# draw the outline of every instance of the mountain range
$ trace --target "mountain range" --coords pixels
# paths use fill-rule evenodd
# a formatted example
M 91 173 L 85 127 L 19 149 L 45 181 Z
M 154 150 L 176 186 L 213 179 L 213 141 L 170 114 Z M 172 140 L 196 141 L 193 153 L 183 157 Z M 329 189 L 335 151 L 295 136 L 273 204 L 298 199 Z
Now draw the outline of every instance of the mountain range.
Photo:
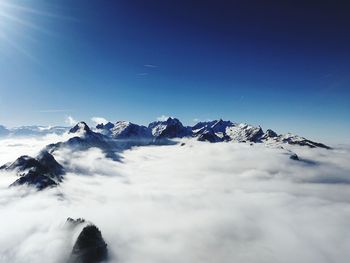
M 59 135 L 64 133 L 69 129 L 68 127 L 60 126 L 43 126 L 39 125 L 23 126 L 12 128 L 6 128 L 5 126 L 1 125 L 0 126 L 0 137 L 3 136 L 37 136 L 51 134 L 57 134 Z
M 259 125 L 258 127 L 242 123 L 240 124 L 229 121 L 224 121 L 222 119 L 198 123 L 193 126 L 185 126 L 176 118 L 169 118 L 163 121 L 155 121 L 146 126 L 136 124 L 126 121 L 118 121 L 114 123 L 110 122 L 103 124 L 99 124 L 91 130 L 85 122 L 81 122 L 89 128 L 87 129 L 108 137 L 112 139 L 131 141 L 136 141 L 142 144 L 168 139 L 185 138 L 183 137 L 194 138 L 200 141 L 206 141 L 214 143 L 227 141 L 242 142 L 264 143 L 273 144 L 284 144 L 284 143 L 303 146 L 327 148 L 328 150 L 330 147 L 324 144 L 318 142 L 312 141 L 300 136 L 291 134 L 279 134 L 268 128 L 265 132 Z M 51 134 L 62 134 L 69 131 L 70 127 L 56 126 L 22 126 L 9 129 L 4 126 L 0 125 L 0 136 L 37 136 Z
M 98 124 L 93 130 L 84 122 L 80 122 L 70 129 L 63 127 L 42 128 L 35 126 L 29 126 L 31 131 L 42 134 L 48 134 L 49 131 L 62 133 L 68 131 L 69 139 L 48 145 L 35 157 L 23 155 L 13 162 L 2 165 L 0 170 L 14 172 L 20 177 L 13 183 L 9 186 L 26 185 L 30 185 L 35 187 L 40 190 L 50 187 L 57 186 L 64 178 L 66 172 L 66 168 L 55 160 L 54 156 L 56 151 L 64 149 L 74 151 L 82 151 L 92 148 L 100 148 L 107 158 L 110 158 L 116 161 L 120 160 L 120 152 L 133 146 L 162 145 L 177 144 L 179 138 L 191 138 L 199 141 L 211 143 L 228 142 L 248 143 L 251 145 L 262 143 L 269 147 L 277 147 L 281 149 L 293 160 L 299 161 L 299 157 L 292 151 L 284 147 L 284 145 L 294 145 L 303 147 L 331 149 L 328 145 L 312 141 L 300 136 L 290 134 L 280 135 L 269 129 L 265 131 L 260 127 L 256 127 L 246 124 L 237 124 L 230 121 L 218 120 L 204 122 L 200 122 L 193 126 L 184 126 L 177 118 L 168 118 L 167 120 L 153 122 L 146 126 L 139 125 L 125 121 L 118 121 L 114 123 L 109 122 L 104 124 Z M 26 128 L 20 129 L 19 128 L 15 131 L 22 131 Z M 182 140 L 181 145 L 186 144 Z M 6 130 L 6 128 L 2 127 L 1 130 Z
M 147 127 L 129 122 L 125 121 L 118 121 L 115 123 L 97 124 L 95 132 L 102 134 L 114 139 L 125 140 L 145 140 L 158 141 L 163 139 L 190 138 L 194 138 L 200 141 L 217 142 L 226 142 L 230 141 L 237 142 L 265 143 L 272 144 L 290 144 L 304 146 L 308 146 L 312 148 L 317 147 L 329 149 L 330 147 L 324 144 L 306 139 L 306 138 L 288 133 L 283 135 L 277 133 L 270 129 L 265 131 L 259 126 L 257 127 L 242 123 L 240 124 L 229 121 L 225 121 L 221 119 L 204 122 L 200 122 L 193 126 L 185 126 L 176 118 L 168 118 L 168 120 L 152 122 Z
M 197 123 L 193 126 L 185 126 L 176 118 L 169 118 L 163 121 L 155 121 L 146 126 L 136 124 L 126 121 L 122 121 L 102 123 L 91 129 L 85 122 L 81 122 L 88 130 L 88 134 L 92 135 L 92 132 L 102 135 L 111 139 L 130 141 L 139 144 L 145 144 L 159 142 L 171 139 L 182 138 L 194 138 L 199 141 L 218 142 L 229 142 L 227 141 L 240 142 L 265 143 L 270 144 L 288 144 L 304 146 L 325 148 L 329 149 L 330 147 L 322 143 L 316 142 L 297 135 L 289 134 L 278 134 L 269 128 L 265 132 L 259 125 L 258 127 L 242 123 L 238 124 L 230 121 L 226 121 L 222 119 Z M 0 125 L 0 136 L 37 136 L 51 134 L 62 134 L 69 131 L 70 127 L 56 126 L 23 126 L 9 129 L 4 126 Z M 74 129 L 69 132 L 74 133 Z M 93 137 L 100 136 L 95 134 Z

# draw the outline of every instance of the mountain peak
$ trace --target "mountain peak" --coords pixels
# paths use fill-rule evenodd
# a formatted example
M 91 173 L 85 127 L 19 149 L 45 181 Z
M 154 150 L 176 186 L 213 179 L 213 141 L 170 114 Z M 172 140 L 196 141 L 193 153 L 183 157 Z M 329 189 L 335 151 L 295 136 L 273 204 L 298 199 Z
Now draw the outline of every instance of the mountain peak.
M 82 121 L 78 123 L 75 126 L 69 130 L 69 133 L 90 133 L 91 131 L 91 130 L 87 124 L 83 121 Z
M 21 185 L 30 185 L 34 186 L 39 190 L 41 190 L 48 187 L 55 186 L 63 180 L 64 169 L 55 159 L 51 154 L 44 150 L 35 158 L 25 155 L 18 158 L 12 163 L 6 164 L 0 167 L 0 170 L 11 171 L 15 171 L 20 178 L 10 185 L 12 186 Z
M 151 129 L 152 135 L 158 138 L 177 138 L 175 137 L 181 138 L 190 135 L 190 131 L 188 128 L 184 127 L 182 123 L 177 118 L 173 118 L 169 117 L 166 121 L 156 121 L 149 124 L 148 128 Z
M 182 124 L 179 119 L 170 117 L 168 117 L 168 118 L 165 122 L 168 124 L 181 124 L 182 126 Z
M 136 138 L 147 138 L 151 137 L 151 133 L 149 129 L 147 127 L 140 125 L 135 124 L 128 121 L 117 121 L 114 126 L 111 130 L 112 137 L 117 139 Z
M 219 133 L 225 133 L 227 128 L 235 125 L 234 123 L 228 120 L 229 121 L 225 121 L 220 118 L 219 120 L 215 120 L 204 122 L 200 122 L 196 124 L 196 125 L 192 127 L 192 130 L 201 133 L 205 131 L 212 130 L 214 131 L 212 132 Z
M 104 129 L 108 130 L 113 128 L 114 126 L 115 125 L 111 122 L 107 122 L 106 124 L 101 123 L 101 124 L 96 125 L 96 128 L 99 129 Z

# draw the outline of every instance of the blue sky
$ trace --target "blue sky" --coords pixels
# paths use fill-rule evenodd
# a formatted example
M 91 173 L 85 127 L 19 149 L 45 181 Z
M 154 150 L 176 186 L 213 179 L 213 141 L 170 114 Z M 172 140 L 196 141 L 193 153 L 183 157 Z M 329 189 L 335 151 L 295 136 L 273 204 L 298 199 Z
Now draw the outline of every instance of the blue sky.
M 0 123 L 9 126 L 36 124 L 64 125 L 67 115 L 79 120 L 89 120 L 96 115 L 111 120 L 123 119 L 145 124 L 162 115 L 176 116 L 186 124 L 193 124 L 195 119 L 203 120 L 221 118 L 258 125 L 281 132 L 292 132 L 314 139 L 329 141 L 348 140 L 350 104 L 350 19 L 348 15 L 349 5 L 341 2 L 327 1 L 320 3 L 313 1 L 247 1 L 100 1 L 36 0 L 18 1 L 0 0 Z

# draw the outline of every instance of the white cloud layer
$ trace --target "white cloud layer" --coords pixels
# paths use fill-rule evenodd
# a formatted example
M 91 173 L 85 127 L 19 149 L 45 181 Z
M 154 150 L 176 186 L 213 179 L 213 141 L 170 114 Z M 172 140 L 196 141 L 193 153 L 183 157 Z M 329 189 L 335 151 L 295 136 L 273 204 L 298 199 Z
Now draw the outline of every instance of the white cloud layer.
M 166 263 L 225 262 L 268 263 L 278 262 L 291 263 L 324 263 L 328 262 L 347 263 L 350 256 L 350 180 L 349 147 L 330 151 L 320 149 L 292 148 L 303 161 L 293 161 L 280 149 L 272 149 L 261 145 L 249 146 L 249 144 L 221 143 L 215 144 L 187 141 L 185 146 L 157 146 L 135 148 L 124 152 L 122 162 L 114 162 L 105 158 L 100 150 L 92 149 L 86 152 L 59 152 L 55 157 L 69 169 L 64 183 L 58 188 L 35 193 L 25 188 L 6 188 L 15 175 L 0 174 L 0 214 L 2 229 L 0 240 L 0 262 L 62 262 L 68 257 L 78 232 L 67 229 L 64 224 L 67 217 L 83 217 L 95 223 L 101 230 L 109 249 L 111 262 L 132 263 Z M 31 148 L 29 141 L 7 140 L 0 141 L 0 159 L 1 163 L 24 152 L 33 154 L 44 142 L 33 139 L 35 147 Z M 57 139 L 47 138 L 44 143 Z
M 169 117 L 170 116 L 162 115 L 158 117 L 157 116 L 157 121 L 166 121 Z
M 76 120 L 71 116 L 67 116 L 65 119 L 65 123 L 66 123 L 71 126 L 75 125 L 78 121 Z
M 92 117 L 91 120 L 95 125 L 103 123 L 104 124 L 105 124 L 109 121 L 102 117 Z

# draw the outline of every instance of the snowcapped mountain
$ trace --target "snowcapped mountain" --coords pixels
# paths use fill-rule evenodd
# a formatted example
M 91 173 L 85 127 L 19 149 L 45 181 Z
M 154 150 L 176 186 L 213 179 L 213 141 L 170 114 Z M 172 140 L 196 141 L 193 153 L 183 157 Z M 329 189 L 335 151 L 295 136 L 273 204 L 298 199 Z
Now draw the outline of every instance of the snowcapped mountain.
M 94 134 L 86 123 L 82 121 L 82 122 L 77 123 L 74 127 L 72 127 L 69 131 L 70 134 L 79 134 L 81 136 L 89 136 Z
M 272 130 L 270 129 L 268 129 L 261 138 L 261 140 L 267 140 L 271 138 L 275 138 L 278 137 L 278 134 Z
M 288 144 L 292 145 L 307 146 L 313 148 L 317 147 L 329 149 L 330 147 L 324 144 L 312 141 L 300 136 L 290 134 L 280 135 L 273 131 L 274 130 L 268 129 L 265 133 L 260 126 L 256 127 L 251 125 L 240 123 L 242 124 L 236 124 L 229 121 L 224 121 L 221 120 L 217 121 L 210 122 L 205 125 L 202 123 L 195 125 L 194 128 L 203 127 L 198 129 L 193 129 L 194 133 L 194 136 L 198 136 L 198 140 L 204 141 L 215 142 L 225 141 L 242 142 L 264 143 L 277 146 L 278 145 Z
M 330 147 L 326 145 L 312 141 L 300 136 L 289 134 L 283 135 L 279 135 L 275 132 L 269 128 L 265 133 L 260 126 L 256 127 L 246 124 L 237 124 L 230 121 L 225 121 L 221 120 L 217 120 L 209 122 L 201 122 L 192 127 L 193 136 L 198 138 L 199 141 L 219 142 L 223 141 L 246 142 L 274 144 L 275 145 L 287 144 L 303 146 L 308 146 L 312 148 L 317 147 L 329 149 Z
M 200 131 L 204 132 L 203 128 L 204 129 L 207 130 L 211 130 L 215 133 L 224 133 L 226 130 L 226 128 L 234 125 L 235 124 L 230 121 L 224 121 L 221 119 L 219 120 L 215 120 L 207 122 L 200 122 L 195 125 L 192 127 L 192 131 L 195 133 L 202 132 Z
M 69 131 L 69 133 L 72 137 L 66 141 L 48 145 L 45 149 L 49 152 L 52 153 L 59 149 L 65 148 L 77 150 L 81 151 L 82 150 L 86 150 L 90 148 L 98 148 L 105 152 L 106 156 L 113 159 L 118 160 L 119 156 L 115 153 L 118 148 L 117 144 L 109 137 L 100 133 L 95 132 L 90 129 L 88 125 L 84 122 L 79 122 L 73 127 Z
M 289 134 L 275 136 L 270 138 L 265 141 L 268 143 L 279 143 L 286 144 L 303 146 L 307 146 L 311 148 L 315 148 L 317 147 L 321 148 L 330 149 L 330 147 L 324 144 L 312 141 L 300 136 L 287 133 Z
M 264 133 L 261 127 L 256 127 L 246 124 L 241 124 L 235 125 L 237 124 L 230 126 L 229 125 L 226 129 L 226 134 L 230 139 L 231 141 L 244 142 L 257 142 L 261 141 L 261 140 L 264 135 Z
M 109 122 L 105 124 L 98 124 L 93 131 L 84 121 L 79 123 L 69 130 L 69 128 L 60 126 L 24 126 L 8 129 L 0 124 L 0 136 L 41 136 L 49 134 L 62 134 L 68 131 L 73 137 L 66 142 L 61 142 L 56 145 L 67 145 L 86 149 L 92 147 L 105 148 L 111 145 L 111 140 L 120 140 L 119 144 L 114 144 L 112 148 L 127 148 L 136 145 L 147 145 L 153 143 L 160 144 L 165 143 L 169 143 L 170 139 L 185 138 L 194 138 L 200 141 L 207 141 L 212 143 L 233 141 L 236 142 L 265 143 L 269 145 L 281 145 L 286 144 L 303 146 L 307 146 L 312 148 L 317 147 L 329 149 L 330 147 L 322 143 L 316 142 L 297 135 L 289 134 L 278 134 L 270 128 L 265 131 L 259 126 L 257 127 L 243 123 L 237 123 L 222 119 L 204 122 L 199 122 L 191 127 L 186 127 L 176 118 L 169 118 L 164 121 L 156 121 L 151 123 L 147 126 L 140 125 L 126 121 Z
M 13 162 L 4 165 L 0 167 L 0 170 L 11 171 L 16 172 L 19 178 L 9 186 L 25 185 L 23 184 L 35 186 L 39 190 L 49 187 L 55 186 L 59 184 L 62 180 L 65 172 L 63 167 L 59 164 L 51 154 L 44 150 L 35 158 L 25 155 L 20 157 Z
M 199 141 L 207 141 L 213 143 L 218 142 L 222 142 L 224 140 L 223 137 L 218 137 L 220 136 L 216 134 L 213 129 L 209 128 L 211 129 L 206 129 L 203 131 L 198 132 L 196 135 L 198 136 L 197 139 Z
M 114 139 L 129 139 L 152 138 L 180 138 L 191 135 L 190 129 L 183 126 L 181 122 L 177 119 L 169 118 L 165 121 L 158 121 L 150 123 L 148 127 L 140 125 L 135 124 L 127 121 L 118 121 L 114 123 L 109 122 L 105 124 L 98 124 L 96 127 L 96 132 L 97 132 L 110 137 Z
M 127 121 L 118 121 L 114 124 L 110 122 L 106 124 L 100 124 L 96 126 L 97 130 L 98 131 L 115 139 L 132 139 L 147 138 L 151 138 L 152 136 L 151 130 L 144 126 L 135 124 Z
M 180 138 L 188 136 L 191 136 L 191 129 L 187 127 L 184 127 L 183 125 L 178 119 L 169 117 L 166 121 L 158 121 L 150 123 L 148 127 L 150 129 L 153 136 L 158 139 L 165 138 L 171 139 L 172 138 Z
M 100 124 L 96 126 L 96 132 L 107 136 L 114 139 L 127 140 L 133 139 L 134 140 L 148 139 L 152 138 L 159 143 L 160 139 L 173 139 L 186 137 L 190 138 L 194 138 L 200 141 L 207 141 L 212 143 L 228 141 L 237 142 L 264 143 L 279 146 L 286 144 L 314 147 L 329 148 L 327 145 L 315 142 L 302 137 L 290 134 L 283 135 L 279 135 L 274 131 L 269 129 L 264 132 L 260 126 L 257 127 L 243 123 L 240 124 L 220 119 L 206 122 L 200 122 L 192 127 L 185 127 L 177 118 L 169 118 L 165 121 L 158 121 L 150 123 L 148 127 L 142 126 L 125 121 L 118 121 L 115 123 Z

